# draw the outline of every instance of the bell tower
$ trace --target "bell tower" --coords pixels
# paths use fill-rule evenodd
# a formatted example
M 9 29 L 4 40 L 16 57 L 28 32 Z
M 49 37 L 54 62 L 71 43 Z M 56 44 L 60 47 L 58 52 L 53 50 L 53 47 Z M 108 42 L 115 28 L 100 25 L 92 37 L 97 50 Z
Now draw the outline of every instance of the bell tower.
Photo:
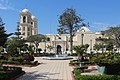
M 34 15 L 33 17 L 29 10 L 25 8 L 25 10 L 24 8 L 20 14 L 20 27 L 19 25 L 20 31 L 21 33 L 23 38 L 27 38 L 29 36 L 38 34 L 38 33 L 37 29 L 38 31 L 37 26 L 37 19 Z

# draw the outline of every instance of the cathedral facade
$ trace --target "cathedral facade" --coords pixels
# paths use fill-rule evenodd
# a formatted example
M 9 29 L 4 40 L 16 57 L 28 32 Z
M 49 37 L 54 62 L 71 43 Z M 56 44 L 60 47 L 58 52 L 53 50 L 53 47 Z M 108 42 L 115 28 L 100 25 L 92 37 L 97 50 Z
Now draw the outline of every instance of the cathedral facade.
M 41 42 L 40 41 L 39 46 L 38 48 L 42 49 L 42 52 L 53 53 L 58 53 L 62 54 L 66 53 L 70 53 L 70 35 L 68 34 L 60 34 L 62 35 L 56 34 L 44 34 L 47 38 L 47 40 L 43 42 Z M 20 32 L 22 33 L 22 37 L 25 38 L 32 35 L 36 35 L 38 34 L 38 30 L 37 19 L 36 17 L 32 15 L 28 9 L 23 9 L 21 13 L 20 14 Z M 96 42 L 96 39 L 102 36 L 101 33 L 97 32 L 93 32 L 91 31 L 86 27 L 80 27 L 82 28 L 78 29 L 73 38 L 73 45 L 82 45 L 87 44 L 89 45 L 88 52 L 89 54 L 92 50 L 93 52 L 93 47 Z M 49 49 L 48 46 L 52 46 L 54 48 Z

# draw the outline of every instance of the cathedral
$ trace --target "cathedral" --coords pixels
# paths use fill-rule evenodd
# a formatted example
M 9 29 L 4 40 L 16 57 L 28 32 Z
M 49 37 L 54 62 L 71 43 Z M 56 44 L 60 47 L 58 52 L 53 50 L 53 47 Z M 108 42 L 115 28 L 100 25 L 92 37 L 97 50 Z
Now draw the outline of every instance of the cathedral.
M 44 51 L 48 53 L 59 53 L 63 54 L 66 53 L 70 53 L 70 38 L 69 34 L 60 34 L 62 35 L 56 34 L 44 34 L 47 38 L 47 40 L 43 42 L 40 42 L 39 44 L 39 48 L 43 50 L 41 51 L 44 52 Z M 32 15 L 28 9 L 23 9 L 21 13 L 20 14 L 20 32 L 23 34 L 22 37 L 25 38 L 32 35 L 36 35 L 38 34 L 38 30 L 37 19 L 36 17 Z M 73 38 L 73 45 L 77 45 L 88 44 L 89 46 L 88 51 L 86 52 L 91 53 L 89 52 L 93 51 L 93 47 L 96 42 L 96 39 L 103 36 L 101 34 L 100 32 L 94 32 L 90 31 L 87 27 L 80 27 L 82 28 L 78 29 Z M 48 48 L 48 46 L 52 46 L 54 48 L 50 49 Z

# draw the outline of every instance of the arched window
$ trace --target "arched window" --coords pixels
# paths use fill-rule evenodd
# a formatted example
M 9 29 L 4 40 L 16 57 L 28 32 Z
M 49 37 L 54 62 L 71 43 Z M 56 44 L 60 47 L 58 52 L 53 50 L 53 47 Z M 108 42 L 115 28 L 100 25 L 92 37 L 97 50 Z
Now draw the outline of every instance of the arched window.
M 47 41 L 50 41 L 50 38 L 47 38 Z
M 23 16 L 23 23 L 26 23 L 26 16 Z

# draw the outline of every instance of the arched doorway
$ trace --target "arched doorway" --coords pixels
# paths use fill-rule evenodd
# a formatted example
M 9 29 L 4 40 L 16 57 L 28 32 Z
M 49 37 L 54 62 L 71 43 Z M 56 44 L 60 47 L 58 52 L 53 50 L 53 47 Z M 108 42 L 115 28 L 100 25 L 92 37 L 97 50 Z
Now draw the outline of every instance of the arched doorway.
M 59 45 L 57 45 L 57 55 L 58 55 L 62 54 L 61 50 L 61 46 Z

